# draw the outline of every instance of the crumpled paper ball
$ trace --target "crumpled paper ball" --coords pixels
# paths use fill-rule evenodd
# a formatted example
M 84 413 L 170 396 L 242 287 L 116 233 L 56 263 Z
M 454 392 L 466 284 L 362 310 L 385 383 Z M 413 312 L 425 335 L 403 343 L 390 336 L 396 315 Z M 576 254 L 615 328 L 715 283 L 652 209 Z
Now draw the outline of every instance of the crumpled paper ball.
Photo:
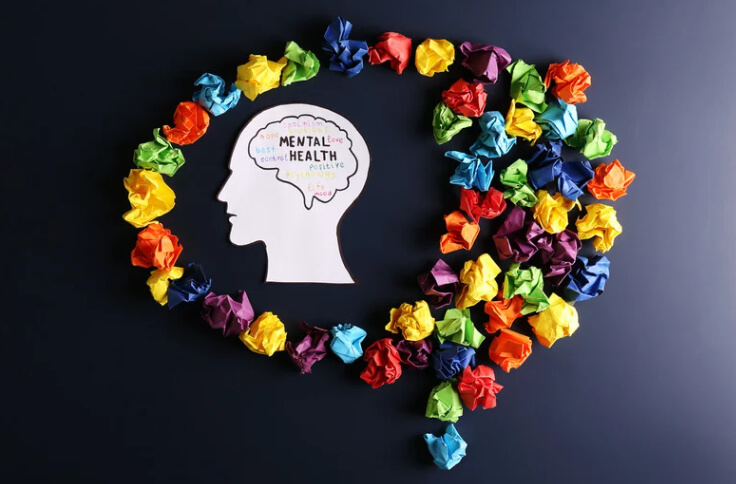
M 511 369 L 516 369 L 520 367 L 532 353 L 532 343 L 530 338 L 526 336 L 508 329 L 503 328 L 493 340 L 489 347 L 489 356 L 492 361 L 497 364 L 506 372 L 510 372 Z
M 505 119 L 505 128 L 507 133 L 512 136 L 520 137 L 529 141 L 533 145 L 542 134 L 542 129 L 535 121 L 535 113 L 530 109 L 523 106 L 517 107 L 516 103 L 512 98 L 508 112 Z
M 535 117 L 535 122 L 541 127 L 545 137 L 549 140 L 563 140 L 573 135 L 578 125 L 578 116 L 576 107 L 572 104 L 568 104 L 561 100 L 555 100 L 548 104 L 547 109 Z
M 465 262 L 464 266 L 459 275 L 459 280 L 463 285 L 459 294 L 456 299 L 456 306 L 460 309 L 465 309 L 474 305 L 481 301 L 490 301 L 495 297 L 498 291 L 498 285 L 495 278 L 501 273 L 501 270 L 489 254 L 485 253 L 480 255 L 476 261 L 470 260 Z
M 457 185 L 466 189 L 476 189 L 480 191 L 485 192 L 489 190 L 494 174 L 493 166 L 491 162 L 483 164 L 478 156 L 465 153 L 458 151 L 447 151 L 444 156 L 453 159 L 459 163 L 454 173 L 450 178 L 450 184 Z
M 528 170 L 528 164 L 523 160 L 519 159 L 504 169 L 500 172 L 499 181 L 509 189 L 504 192 L 504 198 L 509 200 L 518 207 L 533 207 L 538 201 L 534 191 L 529 184 L 527 176 Z
M 578 256 L 573 266 L 568 278 L 564 293 L 565 299 L 569 301 L 584 301 L 598 296 L 603 293 L 607 281 L 609 277 L 610 260 L 604 256 L 594 256 L 590 258 L 582 256 Z
M 441 39 L 430 39 L 428 38 L 417 47 L 415 57 L 415 66 L 420 74 L 428 77 L 432 77 L 437 73 L 446 72 L 451 64 L 454 62 L 455 52 L 453 44 L 447 40 Z
M 132 208 L 123 215 L 123 219 L 137 228 L 143 228 L 159 217 L 169 212 L 175 206 L 175 195 L 173 191 L 164 181 L 159 173 L 152 171 L 140 169 L 132 169 L 124 180 L 124 186 L 128 193 L 128 199 Z
M 584 92 L 591 84 L 591 77 L 581 64 L 571 63 L 567 60 L 562 63 L 554 63 L 550 65 L 546 74 L 544 82 L 548 89 L 553 81 L 555 84 L 551 91 L 554 96 L 569 104 L 581 103 L 586 102 L 587 98 Z
M 178 242 L 178 237 L 172 234 L 170 230 L 164 228 L 162 224 L 156 222 L 150 224 L 138 233 L 136 245 L 131 254 L 131 261 L 133 266 L 148 268 L 155 266 L 157 269 L 166 270 L 171 269 L 175 264 L 183 248 Z
M 398 352 L 402 363 L 410 367 L 418 369 L 427 369 L 430 365 L 430 356 L 434 349 L 434 346 L 430 338 L 426 338 L 418 341 L 401 340 L 396 346 Z
M 614 201 L 626 195 L 628 186 L 632 183 L 636 175 L 632 172 L 624 168 L 618 159 L 614 159 L 611 163 L 598 165 L 595 170 L 593 179 L 587 185 L 588 190 L 596 199 L 606 199 Z
M 194 263 L 187 264 L 183 277 L 171 282 L 168 289 L 168 305 L 169 309 L 174 307 L 183 302 L 190 303 L 202 298 L 209 292 L 212 284 L 212 280 L 207 278 L 201 265 Z
M 605 129 L 605 122 L 600 119 L 591 120 L 587 119 L 580 119 L 578 125 L 574 134 L 565 140 L 568 146 L 579 149 L 582 154 L 590 160 L 610 155 L 614 145 L 618 142 L 616 135 Z
M 551 304 L 547 309 L 529 317 L 528 321 L 539 342 L 544 346 L 551 347 L 558 339 L 571 336 L 579 327 L 578 313 L 574 307 L 569 304 L 556 294 L 552 293 L 549 298 Z
M 446 227 L 448 232 L 442 235 L 440 239 L 440 251 L 444 254 L 456 251 L 462 249 L 469 250 L 473 246 L 481 227 L 476 223 L 468 220 L 462 212 L 456 210 L 444 216 Z
M 327 348 L 326 344 L 330 337 L 329 331 L 319 327 L 311 326 L 306 323 L 302 322 L 299 327 L 307 333 L 302 340 L 297 344 L 287 340 L 285 348 L 292 360 L 299 369 L 301 374 L 311 373 L 312 367 L 315 363 L 323 359 L 327 354 Z
M 241 290 L 233 297 L 227 294 L 217 295 L 210 291 L 204 298 L 201 309 L 201 316 L 205 322 L 207 322 L 211 328 L 221 330 L 225 337 L 237 335 L 247 330 L 255 316 L 252 306 L 245 292 Z
M 241 91 L 233 83 L 228 92 L 226 89 L 226 82 L 220 77 L 209 73 L 205 73 L 193 84 L 199 88 L 193 95 L 193 101 L 197 102 L 211 114 L 215 116 L 220 116 L 236 105 L 240 99 Z
M 412 40 L 404 35 L 393 32 L 385 32 L 379 36 L 378 41 L 375 46 L 369 47 L 368 51 L 369 61 L 373 65 L 389 62 L 390 67 L 401 75 L 405 69 L 409 64 L 412 53 Z
M 496 394 L 502 390 L 503 386 L 495 382 L 495 373 L 490 367 L 483 365 L 479 365 L 474 368 L 466 367 L 460 375 L 457 382 L 458 392 L 463 402 L 470 410 L 474 410 L 479 406 L 483 409 L 488 409 L 496 407 Z
M 376 341 L 367 348 L 363 357 L 367 364 L 366 368 L 360 373 L 360 378 L 371 386 L 372 389 L 376 389 L 386 384 L 392 384 L 401 376 L 402 372 L 400 356 L 396 348 L 393 344 L 391 338 L 384 338 Z
M 205 134 L 209 126 L 210 118 L 206 110 L 197 103 L 188 101 L 179 103 L 174 114 L 174 128 L 167 125 L 163 125 L 163 132 L 169 142 L 181 145 L 192 144 Z
M 534 65 L 530 65 L 519 59 L 509 65 L 506 69 L 511 74 L 510 95 L 515 102 L 523 104 L 535 112 L 539 113 L 544 112 L 547 106 L 545 102 L 545 97 L 546 87 L 540 75 Z
M 505 49 L 488 44 L 472 43 L 467 41 L 460 44 L 459 49 L 465 57 L 461 64 L 467 69 L 481 82 L 487 84 L 496 82 L 498 78 L 499 72 L 506 68 L 511 62 L 511 57 Z
M 453 424 L 449 424 L 446 429 L 445 433 L 439 437 L 429 433 L 424 434 L 424 439 L 427 444 L 429 452 L 432 455 L 434 464 L 439 468 L 445 470 L 451 469 L 455 466 L 466 456 L 467 444 L 458 433 Z
M 448 89 L 442 92 L 442 100 L 454 113 L 472 118 L 480 117 L 483 113 L 485 109 L 487 100 L 487 94 L 483 85 L 478 82 L 469 82 L 461 78 L 457 81 Z
M 440 145 L 449 141 L 458 133 L 462 130 L 472 125 L 472 121 L 465 116 L 455 114 L 449 107 L 441 102 L 434 107 L 433 116 L 433 123 L 432 121 L 434 140 Z
M 481 134 L 474 144 L 471 146 L 470 151 L 477 156 L 484 156 L 488 158 L 497 158 L 507 154 L 516 143 L 516 138 L 507 136 L 505 125 L 505 121 L 503 115 L 497 111 L 489 111 L 482 114 L 479 120 L 479 124 L 481 129 Z
M 509 299 L 517 295 L 521 296 L 524 301 L 521 311 L 524 315 L 536 312 L 542 311 L 549 306 L 549 300 L 544 291 L 544 285 L 542 272 L 538 267 L 530 266 L 526 269 L 522 269 L 519 263 L 513 263 L 505 274 L 503 289 L 503 298 Z
M 359 327 L 346 323 L 334 326 L 330 330 L 332 337 L 330 344 L 330 348 L 336 356 L 338 356 L 344 363 L 348 364 L 352 363 L 363 355 L 362 344 L 367 335 L 366 331 Z
M 284 58 L 287 62 L 281 74 L 281 86 L 288 86 L 296 82 L 301 82 L 309 80 L 313 78 L 318 74 L 320 66 L 319 60 L 313 52 L 303 49 L 296 42 L 288 41 L 285 48 Z
M 441 380 L 450 380 L 457 376 L 463 369 L 469 365 L 475 366 L 475 352 L 474 348 L 449 342 L 444 342 L 432 352 L 432 365 L 435 371 L 437 378 Z
M 180 167 L 185 163 L 185 159 L 181 150 L 173 147 L 171 143 L 163 136 L 160 133 L 160 128 L 155 128 L 153 131 L 154 140 L 139 144 L 137 148 L 134 152 L 134 163 L 139 168 L 150 170 L 169 176 L 173 176 Z
M 282 58 L 278 61 L 271 61 L 266 56 L 251 54 L 248 62 L 237 67 L 237 75 L 235 84 L 244 94 L 249 100 L 254 101 L 258 95 L 279 87 L 282 72 L 287 64 L 287 58 Z
M 476 190 L 462 188 L 460 196 L 460 209 L 473 221 L 477 223 L 480 218 L 491 219 L 495 218 L 502 214 L 506 209 L 507 204 L 504 198 L 504 194 L 491 186 L 488 191 L 484 194 Z
M 491 301 L 486 302 L 484 308 L 484 312 L 489 316 L 489 320 L 485 324 L 485 328 L 488 333 L 494 333 L 500 329 L 505 328 L 510 328 L 514 321 L 522 315 L 521 311 L 524 301 L 522 297 L 517 295 L 509 299 L 504 299 L 502 289 L 499 292 L 498 298 Z
M 425 412 L 426 418 L 435 418 L 441 421 L 452 422 L 456 422 L 463 413 L 463 409 L 459 394 L 453 387 L 451 381 L 444 381 L 432 389 Z
M 271 356 L 278 351 L 284 351 L 287 334 L 284 325 L 278 317 L 270 312 L 263 312 L 244 332 L 240 333 L 240 339 L 248 349 L 255 353 Z
M 435 309 L 440 309 L 451 304 L 455 292 L 459 283 L 457 275 L 448 264 L 439 258 L 431 270 L 418 276 L 418 283 L 430 306 Z
M 345 73 L 349 78 L 358 74 L 364 68 L 363 58 L 368 52 L 368 46 L 365 41 L 351 40 L 349 38 L 352 28 L 352 23 L 338 16 L 328 27 L 325 32 L 324 37 L 323 50 L 331 54 L 329 69 L 333 71 Z
M 615 209 L 610 206 L 597 203 L 585 206 L 586 214 L 575 222 L 578 230 L 578 235 L 581 240 L 585 240 L 593 238 L 593 245 L 595 249 L 601 252 L 605 252 L 611 249 L 614 243 L 615 238 L 622 233 L 622 225 L 618 222 Z
M 476 349 L 480 346 L 486 337 L 476 329 L 471 318 L 470 311 L 467 309 L 463 310 L 454 308 L 446 311 L 443 319 L 436 322 L 436 336 L 440 343 L 448 341 L 458 344 L 472 347 Z
M 545 190 L 539 190 L 537 193 L 538 202 L 533 208 L 533 217 L 546 232 L 553 234 L 559 233 L 566 229 L 568 222 L 568 213 L 575 207 L 581 205 L 573 200 L 566 199 L 561 193 L 551 195 Z
M 403 303 L 397 308 L 392 308 L 390 312 L 390 322 L 384 327 L 388 331 L 396 334 L 400 331 L 405 339 L 411 341 L 417 341 L 425 338 L 431 335 L 435 327 L 435 321 L 431 314 L 429 307 L 426 301 L 421 300 L 416 302 L 413 306 L 408 303 Z
M 184 269 L 181 267 L 171 267 L 173 268 L 162 270 L 156 270 L 152 271 L 150 276 L 147 281 L 151 295 L 156 302 L 163 306 L 167 305 L 168 301 L 168 292 L 170 284 L 170 281 L 178 279 L 182 277 L 184 273 Z

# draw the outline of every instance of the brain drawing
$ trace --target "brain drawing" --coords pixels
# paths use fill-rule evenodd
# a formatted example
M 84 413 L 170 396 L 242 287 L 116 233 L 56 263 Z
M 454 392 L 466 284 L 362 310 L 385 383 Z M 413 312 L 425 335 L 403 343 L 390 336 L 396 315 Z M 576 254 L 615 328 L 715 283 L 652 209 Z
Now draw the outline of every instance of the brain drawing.
M 331 201 L 337 193 L 349 187 L 350 179 L 358 170 L 358 161 L 352 150 L 352 143 L 347 132 L 334 122 L 309 115 L 287 117 L 270 123 L 259 130 L 249 142 L 248 153 L 257 166 L 265 170 L 275 170 L 277 179 L 298 189 L 303 195 L 305 209 L 312 209 L 314 198 L 326 204 Z

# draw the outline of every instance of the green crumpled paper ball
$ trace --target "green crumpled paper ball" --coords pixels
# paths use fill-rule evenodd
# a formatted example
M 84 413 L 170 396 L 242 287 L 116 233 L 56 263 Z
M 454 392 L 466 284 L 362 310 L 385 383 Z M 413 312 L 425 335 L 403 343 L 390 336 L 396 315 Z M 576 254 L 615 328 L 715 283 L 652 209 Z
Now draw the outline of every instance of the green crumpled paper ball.
M 544 284 L 542 271 L 538 267 L 532 266 L 526 269 L 522 269 L 519 263 L 513 263 L 505 274 L 503 290 L 503 299 L 510 299 L 516 295 L 520 295 L 524 301 L 521 311 L 523 315 L 539 312 L 548 308 L 550 304 L 549 300 L 543 289 Z
M 155 128 L 153 131 L 154 140 L 139 144 L 134 153 L 134 162 L 137 167 L 157 172 L 169 176 L 173 176 L 176 172 L 185 162 L 183 154 L 181 150 L 173 147 L 171 143 L 163 136 L 160 133 L 160 128 Z
M 574 134 L 565 140 L 567 145 L 580 150 L 583 155 L 590 160 L 606 156 L 610 154 L 614 145 L 618 142 L 616 135 L 605 129 L 605 122 L 597 117 L 595 120 L 581 119 Z
M 547 107 L 545 100 L 546 87 L 541 76 L 533 65 L 526 64 L 523 60 L 519 59 L 508 66 L 506 69 L 511 75 L 511 85 L 510 92 L 511 98 L 518 103 L 523 104 L 538 113 L 544 112 Z
M 290 41 L 286 44 L 284 57 L 287 59 L 287 64 L 282 73 L 281 82 L 281 86 L 287 86 L 295 82 L 307 81 L 316 76 L 320 67 L 319 61 L 315 54 L 302 48 L 296 42 Z
M 455 114 L 449 107 L 441 102 L 434 108 L 432 125 L 435 141 L 439 144 L 443 144 L 449 141 L 458 133 L 463 129 L 472 126 L 472 120 L 465 116 Z
M 463 414 L 463 408 L 459 394 L 453 387 L 451 381 L 445 381 L 433 388 L 429 398 L 425 414 L 429 418 L 434 418 L 448 422 L 456 422 Z

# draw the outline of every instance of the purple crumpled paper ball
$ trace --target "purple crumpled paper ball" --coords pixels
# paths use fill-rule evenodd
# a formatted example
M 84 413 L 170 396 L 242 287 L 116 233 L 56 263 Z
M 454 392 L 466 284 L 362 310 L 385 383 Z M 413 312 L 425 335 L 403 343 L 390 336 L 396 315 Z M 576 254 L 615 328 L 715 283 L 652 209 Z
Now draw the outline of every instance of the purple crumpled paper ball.
M 327 348 L 326 344 L 330 337 L 329 331 L 315 326 L 311 326 L 303 322 L 299 325 L 307 334 L 300 342 L 295 344 L 290 341 L 286 341 L 286 350 L 295 364 L 299 369 L 301 374 L 311 373 L 311 369 L 314 364 L 324 358 L 327 353 Z
M 511 57 L 505 49 L 488 44 L 472 43 L 467 41 L 460 44 L 459 50 L 465 57 L 461 64 L 470 71 L 476 79 L 485 84 L 495 83 L 497 81 L 499 72 L 506 68 L 511 62 Z
M 435 309 L 440 309 L 450 305 L 459 284 L 459 280 L 457 275 L 448 264 L 439 258 L 436 263 L 430 271 L 418 276 L 418 283 L 422 291 L 427 297 L 428 303 Z
M 254 318 L 254 311 L 250 302 L 245 292 L 240 290 L 234 298 L 229 295 L 217 295 L 210 291 L 205 297 L 202 304 L 201 313 L 202 318 L 214 329 L 221 329 L 225 337 L 230 336 L 237 335 L 248 329 Z
M 434 348 L 432 341 L 428 338 L 416 341 L 401 340 L 396 346 L 398 352 L 402 363 L 410 367 L 418 369 L 425 369 L 429 367 L 430 363 L 430 356 Z

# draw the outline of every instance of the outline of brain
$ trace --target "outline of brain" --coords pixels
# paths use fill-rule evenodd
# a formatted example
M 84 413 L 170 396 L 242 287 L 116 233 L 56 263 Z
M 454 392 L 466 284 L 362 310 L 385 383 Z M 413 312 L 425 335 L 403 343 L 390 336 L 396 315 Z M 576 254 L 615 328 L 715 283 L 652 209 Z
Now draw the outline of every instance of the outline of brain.
M 276 171 L 276 180 L 294 186 L 302 195 L 305 208 L 310 211 L 315 199 L 326 204 L 333 200 L 338 192 L 347 190 L 350 185 L 350 179 L 358 172 L 359 162 L 352 148 L 354 144 L 347 131 L 331 120 L 309 114 L 303 114 L 296 116 L 286 116 L 277 121 L 270 122 L 258 130 L 248 143 L 248 155 L 259 168 L 269 171 Z M 285 161 L 286 155 L 291 147 L 281 148 L 282 135 L 278 135 L 278 146 L 273 146 L 275 136 L 271 133 L 263 133 L 276 124 L 279 132 L 283 130 L 283 125 L 291 120 L 297 128 L 305 122 L 305 118 L 314 123 L 320 121 L 327 127 L 332 127 L 337 134 L 329 134 L 330 139 L 337 140 L 341 137 L 348 142 L 343 146 L 338 146 L 337 153 L 347 150 L 342 156 L 349 155 L 343 160 L 338 157 L 334 162 L 346 164 L 349 171 L 349 163 L 354 163 L 354 169 L 347 176 L 336 176 L 332 180 L 310 180 L 307 176 L 306 180 L 290 180 L 288 174 L 301 171 L 291 169 L 301 163 L 308 163 L 308 160 L 292 161 Z M 336 185 L 325 189 L 323 192 L 313 192 L 308 194 L 309 190 L 304 189 L 313 181 L 321 184 L 333 180 Z M 264 163 L 272 163 L 279 166 L 265 166 L 262 158 L 266 156 L 276 158 L 283 156 L 284 160 L 275 160 Z M 262 133 L 264 134 L 263 140 L 267 146 L 260 146 L 263 152 L 254 154 L 253 150 L 257 149 Z M 310 140 L 310 145 L 301 145 L 297 147 L 311 150 L 323 145 L 312 145 Z M 323 141 L 328 136 L 327 132 L 312 136 Z M 332 161 L 314 160 L 312 164 L 332 163 Z M 316 170 L 315 173 L 323 172 L 327 170 Z M 292 138 L 298 135 L 288 135 Z M 318 179 L 320 175 L 314 174 Z M 276 149 L 271 151 L 271 147 Z

